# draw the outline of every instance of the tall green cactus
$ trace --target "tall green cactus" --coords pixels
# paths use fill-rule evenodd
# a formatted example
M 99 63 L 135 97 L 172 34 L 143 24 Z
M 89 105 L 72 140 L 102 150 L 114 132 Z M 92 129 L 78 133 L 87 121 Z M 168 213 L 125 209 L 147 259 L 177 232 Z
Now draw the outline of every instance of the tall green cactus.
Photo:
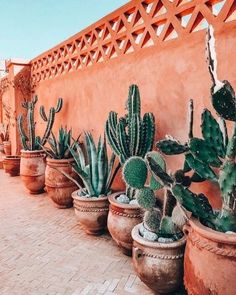
M 75 183 L 81 190 L 84 195 L 88 195 L 92 197 L 98 197 L 102 195 L 108 195 L 111 191 L 111 186 L 113 182 L 114 178 L 120 167 L 119 163 L 114 169 L 115 163 L 115 154 L 111 155 L 109 160 L 107 153 L 106 141 L 100 137 L 97 146 L 96 145 L 92 136 L 90 132 L 85 132 L 85 150 L 82 149 L 78 142 L 74 142 L 74 148 L 68 147 L 75 161 L 75 164 L 73 164 L 73 169 L 79 176 L 83 180 L 84 188 L 74 179 L 69 176 L 66 172 L 59 171 Z
M 129 157 L 134 156 L 139 156 L 144 157 L 146 153 L 152 149 L 154 139 L 155 129 L 155 122 L 154 117 L 152 113 L 145 113 L 142 120 L 141 115 L 141 104 L 139 90 L 136 85 L 132 85 L 129 87 L 129 91 L 128 98 L 126 107 L 127 109 L 127 114 L 119 119 L 117 113 L 112 111 L 109 114 L 106 124 L 106 134 L 108 142 L 111 147 L 113 151 L 119 158 L 122 165 Z
M 63 102 L 62 98 L 59 98 L 57 104 L 56 108 L 52 107 L 50 109 L 49 114 L 47 117 L 43 106 L 40 107 L 40 114 L 42 118 L 47 124 L 46 129 L 42 138 L 38 136 L 35 135 L 35 129 L 36 123 L 34 120 L 34 112 L 35 106 L 38 100 L 38 96 L 34 96 L 32 100 L 32 101 L 27 102 L 23 102 L 22 105 L 23 108 L 27 109 L 27 122 L 28 136 L 24 130 L 23 115 L 19 115 L 18 120 L 18 127 L 20 135 L 22 146 L 24 150 L 40 150 L 45 144 L 51 132 L 54 122 L 56 112 L 57 113 L 61 110 L 63 103 Z
M 236 165 L 235 161 L 236 153 L 236 102 L 235 93 L 232 87 L 228 81 L 219 81 L 217 75 L 217 65 L 215 49 L 215 41 L 212 26 L 208 31 L 206 47 L 208 55 L 208 67 L 212 79 L 213 85 L 211 89 L 211 97 L 212 103 L 219 117 L 219 123 L 214 117 L 209 110 L 205 109 L 202 114 L 201 121 L 202 139 L 194 137 L 192 130 L 193 124 L 189 123 L 190 129 L 188 142 L 182 144 L 176 140 L 168 138 L 157 142 L 157 147 L 164 153 L 170 155 L 185 154 L 185 172 L 194 171 L 191 181 L 202 181 L 206 179 L 218 184 L 221 191 L 222 199 L 223 203 L 221 211 L 217 214 L 212 211 L 206 214 L 205 209 L 209 207 L 209 203 L 205 208 L 206 198 L 194 198 L 197 196 L 185 188 L 184 190 L 181 186 L 172 186 L 172 192 L 184 206 L 198 217 L 209 223 L 218 230 L 223 231 L 232 231 L 236 232 Z M 225 120 L 234 121 L 232 136 L 229 138 Z M 193 101 L 190 104 L 190 122 L 192 121 L 193 115 Z
M 159 237 L 172 237 L 180 232 L 177 225 L 172 219 L 172 213 L 176 206 L 176 201 L 172 194 L 171 194 L 170 190 L 166 190 L 163 207 L 161 211 L 157 204 L 157 200 L 155 196 L 155 190 L 163 187 L 161 184 L 157 185 L 157 181 L 155 178 L 155 185 L 152 179 L 146 185 L 148 178 L 148 171 L 151 172 L 150 167 L 148 165 L 147 159 L 151 158 L 158 162 L 161 168 L 161 169 L 165 169 L 165 163 L 163 159 L 159 153 L 153 151 L 147 153 L 145 159 L 135 156 L 129 158 L 125 163 L 122 170 L 123 177 L 127 185 L 127 186 L 131 187 L 136 190 L 136 198 L 139 206 L 145 210 L 144 217 L 144 227 L 148 230 L 154 233 Z

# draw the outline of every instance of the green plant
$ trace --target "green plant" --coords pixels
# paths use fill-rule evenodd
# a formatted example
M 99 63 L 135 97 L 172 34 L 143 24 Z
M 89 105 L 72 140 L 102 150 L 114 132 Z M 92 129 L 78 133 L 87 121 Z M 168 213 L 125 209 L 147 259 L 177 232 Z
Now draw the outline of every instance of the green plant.
M 42 146 L 43 149 L 50 158 L 57 159 L 67 159 L 72 157 L 70 150 L 71 149 L 69 148 L 74 149 L 75 145 L 75 142 L 79 140 L 77 140 L 72 143 L 72 132 L 71 128 L 68 132 L 67 127 L 64 128 L 61 126 L 58 133 L 58 137 L 57 139 L 54 135 L 52 131 L 51 133 L 51 137 L 48 138 L 47 141 L 49 144 L 49 149 L 48 147 L 44 147 Z
M 122 170 L 123 177 L 127 185 L 131 187 L 136 190 L 136 198 L 139 206 L 145 210 L 143 222 L 144 222 L 144 228 L 151 232 L 155 234 L 154 239 L 160 237 L 168 238 L 173 237 L 178 240 L 180 231 L 175 221 L 172 217 L 172 212 L 176 211 L 176 201 L 169 189 L 165 191 L 164 202 L 162 211 L 158 208 L 157 204 L 157 200 L 155 194 L 155 190 L 163 187 L 152 175 L 148 185 L 146 185 L 148 178 L 148 172 L 153 173 L 147 163 L 147 159 L 151 158 L 158 162 L 161 167 L 165 170 L 165 163 L 163 159 L 159 153 L 153 151 L 148 153 L 147 152 L 145 159 L 136 156 L 134 157 L 130 157 L 125 163 Z
M 0 136 L 1 142 L 8 141 L 9 139 L 9 124 L 7 124 L 1 123 L 0 126 Z
M 155 129 L 155 121 L 154 117 L 152 113 L 145 113 L 142 119 L 141 116 L 141 104 L 139 91 L 138 86 L 134 85 L 129 86 L 129 91 L 127 103 L 127 113 L 125 116 L 118 119 L 118 113 L 111 111 L 107 120 L 106 125 L 106 135 L 110 146 L 113 151 L 119 158 L 122 165 L 129 157 L 134 156 L 139 156 L 144 157 L 146 153 L 152 149 L 154 139 Z
M 211 91 L 211 96 L 212 104 L 221 120 L 219 124 L 209 110 L 205 109 L 202 114 L 201 121 L 202 138 L 197 138 L 193 136 L 193 101 L 190 102 L 190 120 L 189 137 L 188 142 L 182 144 L 176 140 L 168 138 L 157 143 L 157 147 L 164 153 L 168 155 L 185 154 L 185 164 L 183 169 L 183 173 L 194 171 L 190 181 L 200 181 L 209 180 L 217 184 L 221 191 L 223 205 L 219 212 L 214 212 L 206 198 L 203 194 L 197 195 L 171 177 L 166 174 L 157 163 L 155 163 L 150 159 L 150 164 L 155 172 L 156 177 L 162 180 L 163 184 L 171 189 L 177 200 L 188 210 L 192 212 L 194 216 L 199 218 L 205 224 L 221 232 L 232 231 L 236 232 L 236 165 L 235 161 L 236 153 L 236 102 L 235 93 L 232 87 L 228 81 L 219 81 L 217 77 L 216 65 L 217 65 L 215 49 L 215 41 L 212 28 L 208 30 L 207 46 L 208 60 L 208 65 L 213 84 Z M 234 125 L 231 138 L 229 138 L 226 124 L 226 120 L 234 121 Z M 163 178 L 168 178 L 167 182 Z
M 97 146 L 96 146 L 93 138 L 90 132 L 85 132 L 85 152 L 76 141 L 74 150 L 70 146 L 69 149 L 75 161 L 75 164 L 73 164 L 73 170 L 79 175 L 83 182 L 84 188 L 74 179 L 67 174 L 62 171 L 61 172 L 76 184 L 80 188 L 83 195 L 88 195 L 92 197 L 98 197 L 101 195 L 108 195 L 111 191 L 111 186 L 113 182 L 115 176 L 118 171 L 120 164 L 114 169 L 115 163 L 115 156 L 116 155 L 112 154 L 109 161 L 107 153 L 106 141 L 100 137 Z
M 63 102 L 62 98 L 59 98 L 57 104 L 56 108 L 52 107 L 50 109 L 48 117 L 46 114 L 43 106 L 40 107 L 40 114 L 42 118 L 47 124 L 43 137 L 37 136 L 35 134 L 35 127 L 36 123 L 34 120 L 34 112 L 35 106 L 38 100 L 37 96 L 34 96 L 32 100 L 32 101 L 22 103 L 22 107 L 26 109 L 27 111 L 27 122 L 28 136 L 26 133 L 23 126 L 24 124 L 22 115 L 19 115 L 18 120 L 18 128 L 20 133 L 21 141 L 24 150 L 29 150 L 31 151 L 36 150 L 40 150 L 45 144 L 50 135 L 54 122 L 56 112 L 57 113 L 61 110 Z

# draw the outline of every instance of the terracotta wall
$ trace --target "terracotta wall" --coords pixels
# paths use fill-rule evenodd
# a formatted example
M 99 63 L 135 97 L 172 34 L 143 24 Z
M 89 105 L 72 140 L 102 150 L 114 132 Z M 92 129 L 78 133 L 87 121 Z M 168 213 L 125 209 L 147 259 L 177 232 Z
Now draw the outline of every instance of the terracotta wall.
M 129 85 L 134 83 L 139 86 L 142 99 L 143 112 L 151 111 L 155 114 L 157 128 L 156 139 L 160 139 L 166 134 L 170 134 L 183 141 L 187 139 L 187 105 L 190 98 L 194 98 L 195 106 L 195 134 L 199 135 L 199 120 L 202 109 L 206 107 L 211 108 L 209 93 L 211 83 L 205 60 L 205 33 L 206 21 L 214 26 L 217 43 L 217 50 L 219 65 L 219 77 L 230 81 L 236 89 L 236 66 L 235 59 L 236 37 L 236 10 L 235 1 L 208 1 L 200 0 L 192 1 L 166 0 L 160 1 L 148 0 L 146 1 L 132 1 L 93 25 L 31 61 L 32 67 L 31 76 L 34 87 L 34 91 L 39 97 L 38 107 L 43 103 L 48 111 L 50 106 L 55 105 L 58 97 L 64 97 L 64 106 L 62 112 L 56 117 L 55 130 L 62 124 L 73 128 L 74 135 L 86 130 L 92 131 L 96 136 L 104 132 L 104 124 L 110 110 L 123 114 Z M 205 184 L 205 189 L 214 205 L 219 205 L 219 199 L 215 198 L 215 189 Z M 168 159 L 170 170 L 179 167 L 182 162 L 182 157 L 171 157 Z M 38 118 L 38 131 L 42 131 L 44 122 Z

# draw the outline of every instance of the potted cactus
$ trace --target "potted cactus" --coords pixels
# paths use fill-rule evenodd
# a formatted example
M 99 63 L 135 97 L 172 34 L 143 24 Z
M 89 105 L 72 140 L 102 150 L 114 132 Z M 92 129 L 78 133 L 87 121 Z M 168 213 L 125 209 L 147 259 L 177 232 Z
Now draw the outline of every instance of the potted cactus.
M 184 277 L 185 285 L 189 293 L 195 295 L 218 294 L 231 295 L 235 294 L 236 258 L 236 167 L 235 159 L 236 155 L 236 102 L 235 93 L 232 87 L 228 81 L 218 81 L 216 65 L 217 65 L 214 43 L 215 41 L 212 28 L 208 30 L 207 46 L 209 69 L 213 83 L 211 90 L 211 97 L 213 106 L 217 113 L 221 124 L 219 124 L 209 110 L 205 109 L 202 114 L 202 123 L 201 125 L 203 138 L 197 138 L 193 136 L 192 128 L 190 128 L 188 143 L 181 144 L 178 140 L 168 138 L 157 143 L 158 148 L 165 154 L 171 155 L 185 153 L 185 163 L 184 172 L 189 174 L 192 169 L 193 173 L 192 178 L 198 181 L 210 180 L 220 188 L 222 199 L 222 208 L 215 211 L 209 203 L 207 198 L 202 194 L 196 194 L 186 187 L 184 187 L 182 182 L 175 179 L 166 173 L 158 164 L 149 159 L 150 165 L 156 176 L 173 194 L 181 205 L 188 210 L 192 212 L 192 217 L 184 228 L 187 235 L 187 242 L 185 256 L 185 272 Z M 233 126 L 232 137 L 228 136 L 226 121 L 233 121 Z M 194 124 L 190 119 L 190 127 Z
M 153 151 L 146 154 L 145 160 L 140 157 L 132 157 L 127 160 L 122 171 L 125 182 L 136 191 L 136 198 L 139 205 L 144 211 L 143 222 L 135 226 L 132 231 L 133 245 L 133 263 L 135 270 L 142 281 L 156 293 L 161 294 L 169 294 L 177 290 L 182 286 L 183 276 L 183 259 L 186 239 L 180 229 L 185 221 L 185 217 L 181 212 L 174 197 L 169 190 L 165 191 L 163 207 L 160 210 L 160 205 L 155 194 L 156 190 L 162 189 L 162 185 L 153 177 L 151 168 L 148 164 L 147 159 L 151 158 L 161 166 L 164 172 L 167 166 L 159 153 Z M 147 179 L 150 182 L 147 184 Z
M 22 107 L 27 110 L 27 132 L 25 132 L 24 127 L 23 116 L 19 114 L 18 121 L 18 127 L 20 135 L 22 146 L 21 154 L 20 171 L 21 178 L 25 186 L 31 194 L 37 194 L 43 192 L 45 184 L 45 174 L 46 160 L 45 162 L 46 155 L 42 148 L 45 144 L 51 132 L 54 122 L 56 112 L 57 113 L 61 110 L 62 106 L 62 99 L 59 97 L 56 108 L 52 107 L 51 106 L 48 117 L 46 114 L 43 106 L 40 107 L 40 114 L 42 118 L 47 124 L 43 137 L 36 136 L 35 132 L 35 128 L 34 113 L 35 106 L 38 100 L 37 96 L 34 96 L 32 101 L 22 103 Z
M 0 136 L 1 142 L 0 147 L 0 151 L 5 153 L 5 155 L 11 155 L 11 142 L 9 140 L 9 124 L 4 124 L 2 123 L 0 127 Z
M 127 159 L 133 156 L 137 156 L 144 157 L 146 153 L 152 149 L 155 132 L 155 121 L 152 113 L 145 113 L 142 119 L 141 114 L 141 104 L 139 90 L 136 85 L 131 85 L 129 91 L 126 109 L 127 107 L 127 113 L 125 116 L 118 119 L 118 113 L 111 111 L 106 124 L 106 135 L 109 144 L 113 152 L 116 154 L 120 161 L 121 165 L 123 165 Z M 108 227 L 109 231 L 115 241 L 122 250 L 124 254 L 131 255 L 132 247 L 132 241 L 131 232 L 134 226 L 140 223 L 142 219 L 142 212 L 135 199 L 135 191 L 132 187 L 126 186 L 126 193 L 118 193 L 109 197 L 110 207 L 109 206 Z
M 74 208 L 79 222 L 87 234 L 95 235 L 99 235 L 103 233 L 107 226 L 108 206 L 109 208 L 108 196 L 112 194 L 111 188 L 115 175 L 120 167 L 119 163 L 115 168 L 115 156 L 113 153 L 109 159 L 107 153 L 106 141 L 100 138 L 97 147 L 92 136 L 89 132 L 85 132 L 85 145 L 83 150 L 77 142 L 75 142 L 75 149 L 69 148 L 69 149 L 76 163 L 72 163 L 73 171 L 82 179 L 83 185 L 82 185 L 75 179 L 62 170 L 59 171 L 76 184 L 79 189 L 71 194 L 74 202 Z
M 47 140 L 49 147 L 41 147 L 47 155 L 46 161 L 45 180 L 46 190 L 49 196 L 58 208 L 68 208 L 73 206 L 73 200 L 71 194 L 75 191 L 77 187 L 75 183 L 70 180 L 57 170 L 63 170 L 72 177 L 76 179 L 76 175 L 72 168 L 72 164 L 74 160 L 71 154 L 70 149 L 74 149 L 75 142 L 72 143 L 72 133 L 71 128 L 68 132 L 67 128 L 60 127 L 57 139 L 52 132 L 51 135 Z

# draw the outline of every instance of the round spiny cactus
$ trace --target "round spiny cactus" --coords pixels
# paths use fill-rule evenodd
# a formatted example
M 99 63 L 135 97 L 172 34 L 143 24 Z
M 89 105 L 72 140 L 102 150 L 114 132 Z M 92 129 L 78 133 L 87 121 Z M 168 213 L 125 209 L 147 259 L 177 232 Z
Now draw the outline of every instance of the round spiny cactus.
M 123 178 L 127 185 L 131 187 L 136 189 L 140 189 L 144 187 L 147 178 L 148 172 L 146 164 L 144 160 L 140 157 L 135 156 L 130 158 L 124 163 L 122 174 L 123 174 Z
M 161 220 L 162 216 L 161 212 L 160 211 L 156 209 L 157 210 L 146 211 L 144 215 L 144 220 L 143 218 L 145 228 L 150 231 L 157 233 L 159 230 Z
M 136 196 L 139 206 L 145 209 L 151 209 L 155 206 L 156 202 L 156 198 L 153 190 L 148 187 L 145 187 L 139 190 L 138 191 Z

